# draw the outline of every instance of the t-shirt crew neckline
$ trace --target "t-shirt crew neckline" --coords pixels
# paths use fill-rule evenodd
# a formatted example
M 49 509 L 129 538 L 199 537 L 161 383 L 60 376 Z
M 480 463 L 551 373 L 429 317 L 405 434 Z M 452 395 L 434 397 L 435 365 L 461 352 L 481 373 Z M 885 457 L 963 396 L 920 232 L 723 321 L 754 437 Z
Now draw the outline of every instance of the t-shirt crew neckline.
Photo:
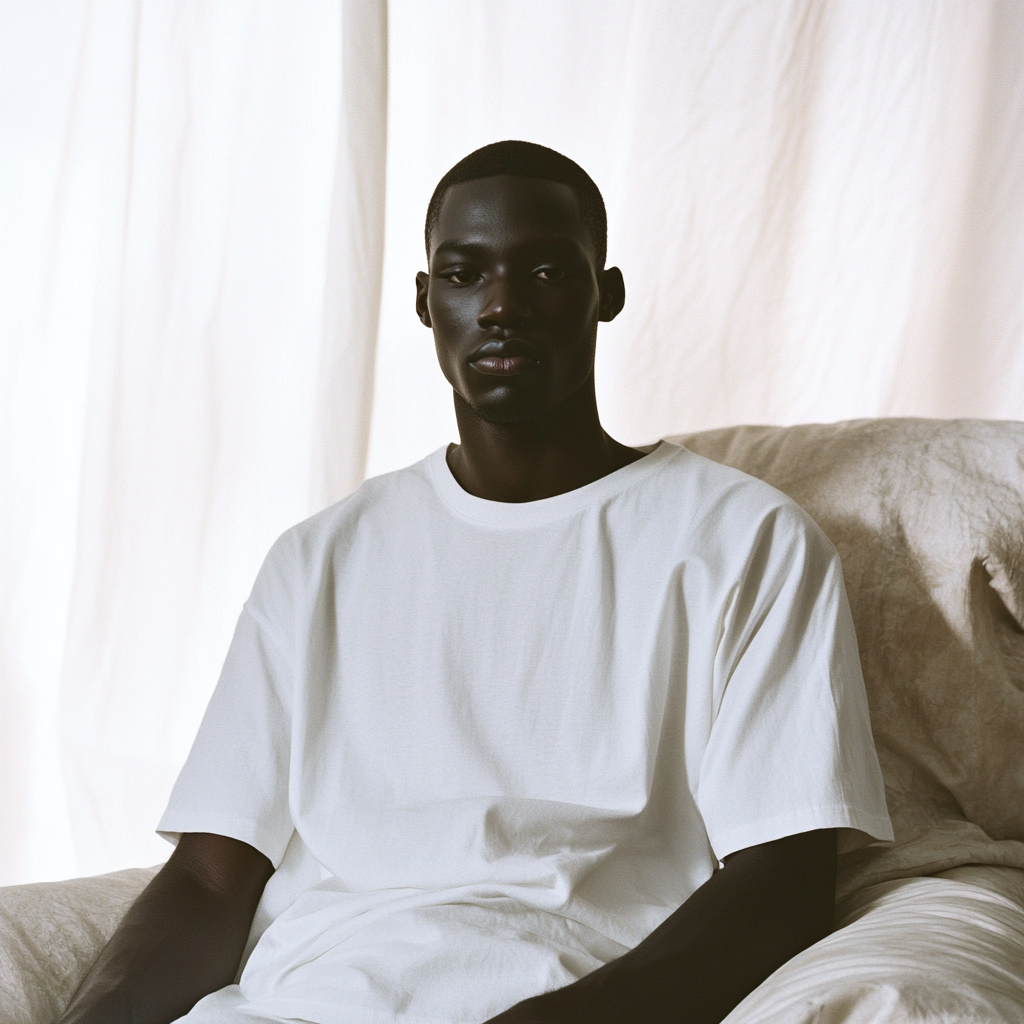
M 641 480 L 679 449 L 660 440 L 641 458 L 590 483 L 555 496 L 528 502 L 501 502 L 480 498 L 465 491 L 452 474 L 446 459 L 447 445 L 434 452 L 427 460 L 433 483 L 443 500 L 456 514 L 475 522 L 500 527 L 523 527 L 540 525 L 566 517 L 592 504 L 606 499 Z

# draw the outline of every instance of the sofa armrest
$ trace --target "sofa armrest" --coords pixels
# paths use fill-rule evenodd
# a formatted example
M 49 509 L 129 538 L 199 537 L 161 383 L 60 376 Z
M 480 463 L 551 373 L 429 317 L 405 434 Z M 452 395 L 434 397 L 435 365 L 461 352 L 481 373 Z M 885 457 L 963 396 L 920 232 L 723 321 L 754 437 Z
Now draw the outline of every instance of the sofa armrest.
M 130 869 L 100 876 L 0 888 L 0 1019 L 6 1024 L 51 1024 L 58 1019 L 128 908 L 160 868 Z
M 836 931 L 787 962 L 736 1007 L 722 1024 L 837 1024 L 917 1022 L 921 1024 L 949 1024 L 954 1021 L 984 1024 L 1024 1021 L 1024 979 L 1020 971 L 1024 949 L 1024 869 L 974 865 L 937 877 L 908 878 L 876 884 L 841 899 L 836 907 Z

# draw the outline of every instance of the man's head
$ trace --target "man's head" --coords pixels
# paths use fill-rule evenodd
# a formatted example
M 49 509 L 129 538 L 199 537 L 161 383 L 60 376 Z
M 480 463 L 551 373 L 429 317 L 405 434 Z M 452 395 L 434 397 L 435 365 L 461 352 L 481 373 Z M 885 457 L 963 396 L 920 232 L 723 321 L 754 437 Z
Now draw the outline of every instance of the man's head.
M 431 254 L 431 237 L 436 227 L 442 203 L 452 186 L 491 177 L 506 176 L 555 182 L 567 185 L 574 195 L 581 220 L 586 227 L 591 240 L 595 265 L 598 270 L 604 269 L 607 249 L 607 217 L 603 198 L 596 184 L 582 167 L 569 158 L 550 148 L 526 141 L 508 140 L 485 146 L 469 154 L 453 166 L 439 181 L 428 204 L 425 225 L 425 243 L 428 262 Z
M 425 231 L 429 271 L 417 275 L 417 314 L 433 330 L 440 366 L 457 394 L 479 417 L 496 423 L 533 421 L 554 409 L 592 378 L 597 323 L 616 317 L 625 300 L 621 274 L 616 268 L 605 269 L 606 221 L 603 201 L 594 183 L 578 165 L 555 151 L 526 142 L 501 142 L 476 151 L 457 164 L 440 181 L 429 204 Z

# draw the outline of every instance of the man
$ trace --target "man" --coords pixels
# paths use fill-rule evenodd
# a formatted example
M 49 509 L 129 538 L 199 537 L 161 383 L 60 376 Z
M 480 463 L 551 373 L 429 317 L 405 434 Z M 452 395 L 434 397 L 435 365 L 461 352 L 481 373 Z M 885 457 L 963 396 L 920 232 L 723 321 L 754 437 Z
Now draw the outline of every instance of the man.
M 847 846 L 891 837 L 837 554 L 805 515 L 776 490 L 663 442 L 644 452 L 616 443 L 599 425 L 593 375 L 597 325 L 618 315 L 626 299 L 621 272 L 605 266 L 606 222 L 600 192 L 579 166 L 545 147 L 507 141 L 476 151 L 440 181 L 426 216 L 428 271 L 417 275 L 416 312 L 433 333 L 440 365 L 453 389 L 461 442 L 405 470 L 368 481 L 356 494 L 289 531 L 273 546 L 243 611 L 221 679 L 159 828 L 179 842 L 170 860 L 129 912 L 62 1019 L 67 1024 L 168 1022 L 188 1012 L 188 1024 L 299 1020 L 330 1024 L 393 1022 L 717 1022 L 769 973 L 830 930 L 838 832 Z M 233 986 L 255 913 L 254 947 Z

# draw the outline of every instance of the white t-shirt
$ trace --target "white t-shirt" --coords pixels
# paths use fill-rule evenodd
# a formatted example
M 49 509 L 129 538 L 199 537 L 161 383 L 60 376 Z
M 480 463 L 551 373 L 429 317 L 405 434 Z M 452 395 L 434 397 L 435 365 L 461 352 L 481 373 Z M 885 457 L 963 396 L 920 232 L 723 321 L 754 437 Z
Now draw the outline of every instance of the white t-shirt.
M 843 827 L 846 845 L 892 837 L 872 738 L 854 632 L 836 552 L 810 518 L 781 493 L 755 479 L 663 442 L 642 459 L 577 490 L 521 505 L 480 500 L 459 488 L 441 450 L 410 468 L 367 481 L 355 494 L 285 533 L 270 551 L 241 616 L 218 686 L 158 829 L 163 833 L 214 832 L 246 841 L 285 869 L 270 882 L 257 932 L 273 917 L 248 960 L 239 986 L 254 1011 L 326 1024 L 481 1022 L 525 997 L 568 984 L 639 943 L 699 887 L 731 852 L 811 829 Z

